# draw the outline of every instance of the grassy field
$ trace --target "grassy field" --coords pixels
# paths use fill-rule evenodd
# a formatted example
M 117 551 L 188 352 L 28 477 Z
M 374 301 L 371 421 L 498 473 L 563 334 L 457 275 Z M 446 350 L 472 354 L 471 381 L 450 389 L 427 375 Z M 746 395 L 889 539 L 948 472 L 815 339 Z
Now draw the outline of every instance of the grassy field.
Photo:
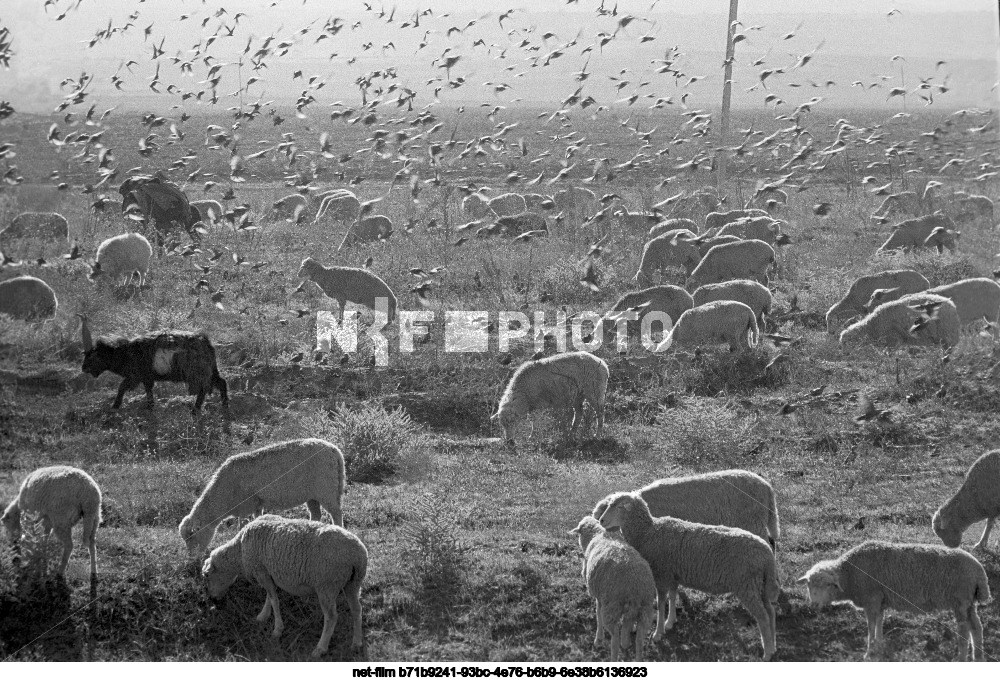
M 12 580 L 9 555 L 0 556 L 0 658 L 19 660 L 306 660 L 322 628 L 316 601 L 282 596 L 286 630 L 277 642 L 254 619 L 264 592 L 241 580 L 218 607 L 210 602 L 176 529 L 213 469 L 228 455 L 288 438 L 318 436 L 343 444 L 351 460 L 344 524 L 368 546 L 371 565 L 363 592 L 365 660 L 606 660 L 608 648 L 592 649 L 594 609 L 580 577 L 580 551 L 569 531 L 606 493 L 638 487 L 660 477 L 739 467 L 759 472 L 775 486 L 782 526 L 777 563 L 784 593 L 778 616 L 778 660 L 860 660 L 865 650 L 865 618 L 848 606 L 812 610 L 794 580 L 817 560 L 832 557 L 866 539 L 935 542 L 929 516 L 959 485 L 970 462 L 1000 441 L 1000 346 L 971 330 L 945 363 L 939 349 L 844 349 L 825 331 L 824 313 L 855 277 L 881 269 L 913 266 L 935 285 L 992 273 L 1000 237 L 989 223 L 964 223 L 957 252 L 871 257 L 890 230 L 868 220 L 877 200 L 853 179 L 869 172 L 919 189 L 934 175 L 864 170 L 864 157 L 822 173 L 780 213 L 795 243 L 785 248 L 772 287 L 780 333 L 799 339 L 779 370 L 764 370 L 778 350 L 769 345 L 739 356 L 715 348 L 687 361 L 661 360 L 662 386 L 609 350 L 600 351 L 612 369 L 606 430 L 602 439 L 558 441 L 544 416 L 520 429 L 516 451 L 503 447 L 489 418 L 512 371 L 535 351 L 527 344 L 480 354 L 444 353 L 441 320 L 451 310 L 527 310 L 602 311 L 632 287 L 644 236 L 607 223 L 591 229 L 564 222 L 549 238 L 524 244 L 472 239 L 458 248 L 448 227 L 461 223 L 458 193 L 427 185 L 414 202 L 405 185 L 388 190 L 392 172 L 374 164 L 346 168 L 346 177 L 366 176 L 355 189 L 363 201 L 385 196 L 375 212 L 391 216 L 398 232 L 386 243 L 337 252 L 343 226 L 294 224 L 265 217 L 270 202 L 291 191 L 273 169 L 235 187 L 236 201 L 249 206 L 260 229 L 240 232 L 221 224 L 205 236 L 201 253 L 156 258 L 144 291 L 87 281 L 84 261 L 59 259 L 66 245 L 3 244 L 6 254 L 48 263 L 0 269 L 0 280 L 25 272 L 48 280 L 61 301 L 56 319 L 34 327 L 0 319 L 0 501 L 12 499 L 24 474 L 39 466 L 62 462 L 85 468 L 102 485 L 105 519 L 98 534 L 99 584 L 88 590 L 86 551 L 75 548 L 66 579 Z M 81 377 L 78 312 L 88 314 L 96 333 L 134 334 L 163 327 L 204 328 L 217 344 L 233 402 L 227 416 L 212 395 L 201 418 L 191 419 L 190 400 L 178 386 L 157 385 L 154 411 L 144 410 L 141 390 L 132 392 L 119 412 L 109 410 L 117 380 Z M 402 308 L 436 311 L 431 342 L 373 369 L 366 344 L 344 361 L 336 351 L 315 361 L 315 310 L 336 308 L 312 283 L 296 293 L 298 264 L 309 255 L 329 265 L 365 262 L 396 291 Z M 106 216 L 89 212 L 92 196 L 57 191 L 45 178 L 60 161 L 42 141 L 47 121 L 15 118 L 24 183 L 0 192 L 0 225 L 22 210 L 57 210 L 70 218 L 71 237 L 90 258 L 100 240 L 123 229 L 113 204 Z M 732 599 L 689 591 L 677 625 L 664 642 L 646 647 L 649 660 L 755 660 L 761 652 L 753 619 Z M 955 623 L 948 612 L 925 617 L 894 613 L 887 618 L 888 660 L 947 660 L 956 656 Z M 657 177 L 631 173 L 595 188 L 598 194 L 615 191 L 633 208 L 712 181 L 705 169 L 656 191 Z M 853 397 L 834 399 L 781 416 L 780 405 L 823 383 L 829 392 L 860 389 L 893 414 L 890 420 L 855 424 Z M 947 148 L 929 148 L 905 167 L 927 167 L 966 144 L 967 154 L 996 154 L 986 141 L 962 138 Z M 454 167 L 450 174 L 499 186 L 511 170 L 542 171 L 515 164 Z M 353 450 L 351 432 L 376 433 L 392 465 L 362 469 L 367 452 Z M 596 261 L 600 293 L 579 285 L 588 244 L 606 234 L 605 254 Z M 981 609 L 988 659 L 1000 658 L 1000 617 L 994 604 Z M 418 282 L 407 270 L 444 266 L 424 304 L 408 289 Z M 328 659 L 350 659 L 348 615 L 344 603 Z M 746 166 L 727 190 L 732 205 L 769 169 Z M 940 122 L 930 116 L 889 134 L 885 142 L 909 140 Z M 948 177 L 947 187 L 997 196 L 997 186 Z M 995 594 L 1000 588 L 1000 555 L 980 552 Z M 821 199 L 835 204 L 829 217 L 817 217 L 810 208 Z M 67 162 L 62 177 L 81 184 L 88 176 Z M 417 225 L 408 235 L 399 227 L 411 216 Z M 215 543 L 231 537 L 235 527 L 223 527 Z M 393 423 L 405 437 L 394 439 L 384 424 Z M 123 147 L 119 168 L 135 164 Z M 828 136 L 830 119 L 813 125 Z M 789 314 L 793 295 L 803 313 Z

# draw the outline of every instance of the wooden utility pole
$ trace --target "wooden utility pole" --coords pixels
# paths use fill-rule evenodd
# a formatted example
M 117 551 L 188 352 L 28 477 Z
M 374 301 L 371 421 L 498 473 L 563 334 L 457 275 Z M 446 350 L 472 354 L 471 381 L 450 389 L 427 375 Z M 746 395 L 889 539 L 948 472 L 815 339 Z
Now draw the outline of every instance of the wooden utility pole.
M 729 18 L 726 31 L 726 53 L 724 73 L 724 79 L 719 142 L 720 149 L 717 166 L 717 180 L 720 190 L 726 178 L 728 154 L 725 148 L 728 143 L 728 136 L 730 124 L 730 113 L 734 51 L 735 47 L 733 41 L 738 10 L 738 0 L 730 0 Z

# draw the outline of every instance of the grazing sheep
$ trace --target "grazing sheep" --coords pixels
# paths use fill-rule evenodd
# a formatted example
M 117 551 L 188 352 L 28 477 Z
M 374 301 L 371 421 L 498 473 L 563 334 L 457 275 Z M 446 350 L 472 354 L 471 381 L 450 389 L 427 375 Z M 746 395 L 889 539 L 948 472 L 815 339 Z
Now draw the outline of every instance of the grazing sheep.
M 718 210 L 721 202 L 714 188 L 707 187 L 692 192 L 673 201 L 670 199 L 657 205 L 662 207 L 671 204 L 670 216 L 690 216 L 701 215 Z
M 335 525 L 343 525 L 342 500 L 346 485 L 345 466 L 342 452 L 335 445 L 320 439 L 308 438 L 279 443 L 229 457 L 213 474 L 189 513 L 180 523 L 179 532 L 191 555 L 202 555 L 207 551 L 218 526 L 226 517 L 235 516 L 240 519 L 258 514 L 264 510 L 279 511 L 306 503 L 312 520 L 320 521 L 322 517 L 321 506 L 329 512 Z
M 956 305 L 947 298 L 925 292 L 908 295 L 880 305 L 865 317 L 846 328 L 840 335 L 840 343 L 846 345 L 868 341 L 881 342 L 891 346 L 899 344 L 941 344 L 950 348 L 957 344 L 960 338 L 961 326 Z M 937 308 L 930 318 L 914 306 L 937 303 Z
M 639 336 L 643 316 L 652 312 L 663 312 L 668 314 L 673 324 L 687 310 L 694 306 L 692 295 L 682 288 L 671 285 L 659 285 L 624 294 L 603 317 L 602 322 L 605 338 L 604 343 L 610 345 L 614 343 L 614 338 L 617 332 L 617 315 L 613 314 L 635 309 L 638 315 L 638 320 L 626 322 L 627 337 Z
M 337 189 L 323 195 L 314 222 L 318 222 L 322 217 L 328 217 L 334 221 L 349 225 L 356 223 L 361 215 L 361 204 L 357 196 L 349 190 Z
M 311 202 L 309 197 L 300 193 L 287 195 L 273 202 L 270 209 L 269 217 L 276 218 L 294 219 L 296 214 L 300 214 L 310 207 Z
M 743 529 L 765 539 L 774 550 L 780 533 L 778 512 L 773 488 L 764 478 L 750 471 L 735 469 L 658 480 L 634 492 L 643 498 L 654 517 L 670 516 L 682 520 L 709 525 L 719 525 Z M 592 514 L 594 518 L 601 518 L 608 505 L 610 496 L 597 503 Z
M 21 275 L 0 282 L 0 314 L 5 314 L 24 321 L 35 321 L 49 319 L 54 317 L 58 308 L 58 301 L 54 290 L 44 281 L 38 278 L 26 275 Z
M 25 212 L 16 216 L 4 230 L 0 231 L 0 240 L 16 238 L 29 238 L 49 240 L 64 240 L 68 238 L 68 220 L 59 213 L 51 212 Z
M 571 436 L 582 419 L 584 399 L 588 401 L 597 415 L 596 435 L 600 437 L 603 430 L 605 397 L 609 375 L 608 365 L 602 360 L 584 350 L 559 354 L 523 363 L 512 376 L 501 398 L 497 411 L 491 418 L 500 422 L 506 442 L 513 443 L 513 429 L 516 422 L 531 412 L 541 409 L 552 409 L 565 413 L 561 425 L 564 431 L 568 425 Z
M 754 311 L 743 303 L 730 300 L 719 300 L 693 307 L 682 314 L 664 340 L 656 347 L 655 352 L 662 352 L 668 349 L 675 343 L 682 345 L 691 345 L 721 343 L 728 343 L 731 352 L 741 349 L 746 350 L 759 345 L 760 333 Z
M 942 226 L 939 226 L 934 229 L 922 245 L 923 248 L 936 248 L 938 253 L 943 253 L 945 248 L 952 252 L 957 248 L 957 239 L 961 233 L 957 231 L 953 231 Z
M 95 480 L 83 470 L 71 466 L 58 465 L 37 469 L 29 474 L 22 483 L 17 497 L 6 508 L 0 519 L 8 532 L 12 543 L 16 544 L 22 535 L 21 516 L 23 512 L 36 513 L 41 516 L 44 531 L 47 536 L 54 531 L 64 549 L 58 573 L 64 574 L 73 548 L 72 528 L 83 519 L 82 541 L 87 544 L 90 556 L 91 580 L 97 577 L 96 544 L 96 532 L 101 520 L 101 491 Z
M 876 251 L 876 255 L 895 250 L 937 246 L 940 252 L 943 246 L 948 246 L 953 251 L 955 246 L 954 239 L 959 234 L 952 219 L 945 215 L 939 214 L 932 214 L 898 223 L 885 243 Z M 928 241 L 938 226 L 946 228 L 937 234 L 933 240 Z
M 636 549 L 629 545 L 619 533 L 607 531 L 593 516 L 585 516 L 569 534 L 577 535 L 584 557 L 582 574 L 587 586 L 588 594 L 595 599 L 597 624 L 594 646 L 599 645 L 605 631 L 611 636 L 611 662 L 619 661 L 619 644 L 627 647 L 628 639 L 635 626 L 635 661 L 642 661 L 643 642 L 650 627 L 656 598 L 656 589 L 651 569 Z
M 519 215 L 528 211 L 524 197 L 519 194 L 513 193 L 506 193 L 488 200 L 487 205 L 489 212 L 499 217 Z
M 686 288 L 693 289 L 704 285 L 737 279 L 752 279 L 766 286 L 769 282 L 767 271 L 776 261 L 774 249 L 764 241 L 754 239 L 713 246 L 705 255 L 694 270 L 690 274 Z
M 976 460 L 969 469 L 961 488 L 936 511 L 932 519 L 932 526 L 936 534 L 948 547 L 955 548 L 960 545 L 963 533 L 971 525 L 985 518 L 987 522 L 975 549 L 986 549 L 996 519 L 1000 514 L 1000 450 L 994 450 L 983 455 Z
M 890 217 L 890 212 L 894 215 L 906 213 L 916 216 L 922 211 L 919 198 L 915 191 L 906 191 L 888 195 L 872 215 L 872 219 L 878 220 L 882 220 Z
M 122 215 L 136 210 L 146 223 L 153 222 L 157 238 L 157 244 L 162 246 L 164 233 L 174 224 L 180 224 L 195 243 L 200 243 L 200 235 L 193 226 L 202 219 L 199 209 L 191 205 L 185 192 L 176 184 L 168 181 L 158 172 L 152 176 L 136 176 L 126 179 L 118 189 L 123 198 Z
M 697 223 L 687 218 L 670 218 L 659 222 L 650 228 L 647 237 L 647 241 L 667 233 L 690 233 L 692 239 L 695 239 L 699 230 Z
M 386 241 L 393 232 L 393 225 L 391 219 L 383 215 L 374 215 L 362 219 L 352 225 L 348 230 L 338 250 L 356 245 L 378 241 Z
M 274 620 L 273 638 L 279 638 L 284 628 L 277 593 L 278 588 L 297 596 L 317 595 L 324 617 L 323 631 L 311 656 L 318 657 L 327 652 L 337 621 L 336 603 L 338 595 L 343 592 L 347 600 L 353 622 L 352 648 L 360 649 L 362 645 L 362 615 L 360 591 L 367 572 L 368 554 L 366 547 L 356 536 L 343 528 L 310 520 L 289 519 L 274 515 L 263 515 L 250 522 L 231 540 L 215 549 L 203 564 L 202 574 L 206 581 L 209 594 L 213 599 L 221 598 L 240 574 L 256 581 L 267 593 L 264 606 L 257 618 L 257 622 L 265 622 L 273 612 Z
M 955 304 L 962 326 L 967 325 L 985 319 L 990 322 L 997 322 L 1000 317 L 1000 283 L 988 278 L 971 278 L 928 289 L 927 293 L 943 296 L 950 299 Z
M 515 237 L 530 231 L 538 231 L 547 232 L 547 225 L 545 217 L 539 213 L 531 212 L 524 212 L 516 214 L 499 217 L 491 228 L 491 231 L 497 231 L 504 236 Z
M 736 209 L 724 212 L 717 212 L 709 213 L 705 219 L 705 233 L 716 230 L 729 223 L 739 219 L 750 217 L 770 217 L 766 210 L 754 208 L 748 209 Z
M 730 236 L 736 236 L 744 240 L 755 239 L 763 241 L 772 246 L 785 244 L 789 242 L 789 238 L 779 230 L 782 223 L 769 217 L 750 217 L 738 219 L 724 225 L 716 232 L 715 237 Z
M 836 333 L 840 327 L 840 322 L 866 313 L 865 305 L 870 301 L 875 291 L 879 289 L 899 289 L 899 297 L 926 290 L 930 285 L 926 277 L 913 270 L 901 269 L 903 270 L 891 270 L 860 277 L 853 282 L 844 298 L 832 306 L 826 314 L 827 329 L 830 334 Z
M 478 220 L 486 216 L 489 212 L 489 197 L 482 193 L 478 192 L 467 195 L 463 200 L 461 206 L 462 212 Z
M 106 370 L 123 377 L 112 408 L 120 409 L 125 393 L 142 383 L 145 387 L 149 409 L 153 407 L 153 386 L 156 381 L 182 382 L 186 384 L 189 394 L 197 395 L 193 408 L 194 414 L 200 410 L 207 394 L 211 394 L 215 388 L 219 389 L 223 407 L 228 405 L 227 383 L 219 374 L 214 347 L 205 333 L 179 331 L 153 332 L 131 339 L 119 337 L 101 338 L 93 343 L 86 316 L 80 315 L 82 320 L 81 336 L 85 353 L 82 371 L 97 377 Z
M 772 296 L 769 290 L 764 286 L 755 281 L 744 279 L 700 286 L 692 295 L 694 306 L 700 306 L 710 302 L 721 300 L 728 300 L 742 302 L 753 310 L 759 326 L 763 325 L 763 316 L 771 311 Z
M 650 565 L 656 586 L 658 615 L 654 641 L 662 638 L 665 629 L 671 629 L 676 619 L 676 591 L 681 585 L 712 594 L 732 593 L 751 614 L 757 622 L 763 646 L 763 660 L 769 660 L 776 650 L 776 616 L 775 607 L 780 591 L 776 574 L 775 555 L 768 543 L 756 535 L 739 528 L 700 524 L 669 517 L 653 518 L 646 502 L 639 494 L 622 492 L 609 497 L 607 507 L 599 520 L 604 528 L 620 527 L 624 537 Z M 667 599 L 670 603 L 669 617 L 664 618 Z
M 731 235 L 723 235 L 725 236 L 700 237 L 692 242 L 697 246 L 702 257 L 713 247 L 717 245 L 733 243 L 739 242 L 744 240 L 737 236 Z
M 869 659 L 883 638 L 883 617 L 886 609 L 894 609 L 923 615 L 934 611 L 948 610 L 954 612 L 959 626 L 959 659 L 967 660 L 970 639 L 976 660 L 983 659 L 982 639 L 983 633 L 976 606 L 990 600 L 990 590 L 985 569 L 972 555 L 960 549 L 914 544 L 897 544 L 881 541 L 867 541 L 849 550 L 838 558 L 818 562 L 796 583 L 807 584 L 810 603 L 822 607 L 831 603 L 848 601 L 865 612 L 868 624 L 868 642 L 865 659 Z
M 339 308 L 338 320 L 342 322 L 347 301 L 376 310 L 378 299 L 382 298 L 386 299 L 386 314 L 390 322 L 394 319 L 397 307 L 396 296 L 384 281 L 373 273 L 363 269 L 339 266 L 325 267 L 311 257 L 304 259 L 297 274 L 299 278 L 313 280 L 328 297 L 338 300 Z
M 546 195 L 534 193 L 523 194 L 526 206 L 528 212 L 535 212 L 552 209 L 555 205 L 552 197 Z
M 689 276 L 699 264 L 701 257 L 698 248 L 690 241 L 684 238 L 684 233 L 676 234 L 672 232 L 667 232 L 647 242 L 644 246 L 638 271 L 633 277 L 638 283 L 648 285 L 652 283 L 652 274 L 667 267 L 683 267 Z
M 102 274 L 114 279 L 120 279 L 127 283 L 131 281 L 134 276 L 138 273 L 140 287 L 144 284 L 152 255 L 152 248 L 148 240 L 139 233 L 125 233 L 104 240 L 98 248 L 90 277 L 93 279 Z
M 209 199 L 201 200 L 191 201 L 190 204 L 192 207 L 197 208 L 203 219 L 207 219 L 211 225 L 222 219 L 226 211 L 219 201 Z
M 600 204 L 597 196 L 592 190 L 581 187 L 569 187 L 556 193 L 553 198 L 556 210 L 576 217 L 593 214 L 599 210 Z
M 643 211 L 633 213 L 624 207 L 618 207 L 613 213 L 622 229 L 626 231 L 638 233 L 644 233 L 658 224 L 659 218 L 654 214 L 647 213 Z

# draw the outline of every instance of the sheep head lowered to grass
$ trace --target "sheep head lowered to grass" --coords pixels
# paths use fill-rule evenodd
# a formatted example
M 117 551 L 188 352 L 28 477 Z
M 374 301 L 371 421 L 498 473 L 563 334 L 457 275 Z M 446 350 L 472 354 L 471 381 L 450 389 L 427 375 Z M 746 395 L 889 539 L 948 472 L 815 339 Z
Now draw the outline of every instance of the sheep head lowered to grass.
M 80 315 L 82 322 L 81 334 L 85 352 L 82 370 L 96 378 L 106 370 L 123 377 L 112 408 L 120 409 L 125 393 L 141 384 L 145 386 L 149 408 L 153 405 L 152 387 L 156 381 L 186 382 L 189 394 L 198 395 L 192 409 L 196 413 L 202 408 L 206 395 L 219 388 L 223 406 L 228 405 L 227 382 L 219 375 L 214 347 L 205 333 L 179 331 L 155 332 L 132 339 L 119 337 L 101 338 L 93 342 L 86 316 Z

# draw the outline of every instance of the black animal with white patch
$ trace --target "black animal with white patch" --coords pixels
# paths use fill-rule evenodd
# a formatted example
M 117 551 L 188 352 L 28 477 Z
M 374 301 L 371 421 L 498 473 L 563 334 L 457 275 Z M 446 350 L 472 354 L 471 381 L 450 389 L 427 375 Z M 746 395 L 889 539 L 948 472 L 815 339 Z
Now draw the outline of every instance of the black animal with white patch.
M 123 377 L 112 408 L 117 409 L 121 407 L 125 393 L 141 384 L 145 386 L 149 408 L 153 406 L 153 384 L 158 381 L 182 382 L 187 385 L 189 394 L 197 395 L 193 408 L 196 414 L 201 408 L 207 395 L 218 387 L 223 407 L 228 405 L 227 383 L 219 374 L 214 347 L 205 333 L 176 331 L 152 333 L 132 339 L 119 337 L 99 338 L 95 344 L 92 340 L 86 318 L 81 316 L 83 322 L 82 334 L 85 353 L 82 371 L 96 377 L 107 370 Z

